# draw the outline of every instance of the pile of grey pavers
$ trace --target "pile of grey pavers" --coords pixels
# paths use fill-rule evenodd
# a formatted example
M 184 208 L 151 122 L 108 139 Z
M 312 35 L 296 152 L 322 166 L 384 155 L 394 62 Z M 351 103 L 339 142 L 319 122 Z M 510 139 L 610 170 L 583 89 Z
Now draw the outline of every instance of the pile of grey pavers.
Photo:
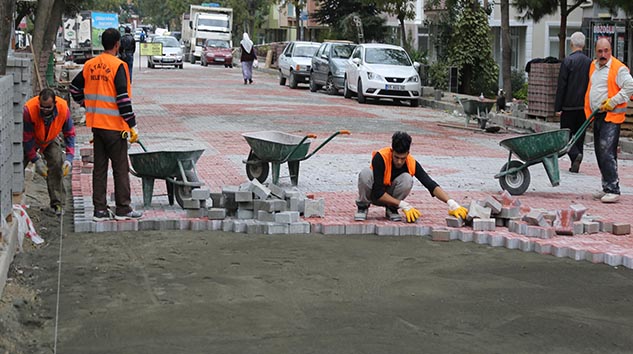
M 312 195 L 307 195 L 293 187 L 286 189 L 272 183 L 265 185 L 255 179 L 237 186 L 223 186 L 220 193 L 212 193 L 206 188 L 196 188 L 191 191 L 191 198 L 183 199 L 183 207 L 186 211 L 186 218 L 205 218 L 216 223 L 211 228 L 226 231 L 254 234 L 303 234 L 312 232 L 310 223 L 302 220 L 301 216 L 306 218 L 315 217 L 324 217 L 325 209 L 325 199 L 314 199 Z
M 617 222 L 598 216 L 587 215 L 587 208 L 580 204 L 572 204 L 568 208 L 551 211 L 531 208 L 523 206 L 519 199 L 513 197 L 505 191 L 497 195 L 489 196 L 483 201 L 479 200 L 471 202 L 468 208 L 468 217 L 464 220 L 454 217 L 446 217 L 447 227 L 459 228 L 465 226 L 472 226 L 473 231 L 495 231 L 495 227 L 507 227 L 508 231 L 530 237 L 548 239 L 557 235 L 572 236 L 582 234 L 592 234 L 600 232 L 605 232 L 617 235 L 625 235 L 631 233 L 631 227 L 630 223 Z

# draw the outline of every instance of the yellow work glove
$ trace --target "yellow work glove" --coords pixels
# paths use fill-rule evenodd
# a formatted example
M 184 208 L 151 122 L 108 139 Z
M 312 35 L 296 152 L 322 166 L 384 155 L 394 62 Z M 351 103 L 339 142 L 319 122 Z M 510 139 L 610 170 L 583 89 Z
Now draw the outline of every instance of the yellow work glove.
M 35 172 L 43 177 L 47 177 L 48 173 L 48 169 L 43 159 L 40 157 L 34 162 L 35 166 Z
M 130 133 L 129 142 L 131 143 L 135 143 L 138 141 L 139 137 L 136 127 L 131 127 L 130 129 Z
M 460 206 L 458 203 L 451 199 L 447 201 L 449 208 L 448 214 L 451 216 L 465 220 L 468 214 L 468 210 L 464 207 Z
M 604 100 L 600 106 L 599 109 L 601 111 L 612 111 L 615 107 L 615 103 L 614 105 L 609 97 L 608 99 Z
M 70 173 L 71 169 L 71 165 L 70 161 L 66 160 L 65 160 L 62 166 L 63 175 L 64 177 L 68 175 Z
M 404 214 L 405 214 L 406 220 L 408 223 L 412 223 L 416 221 L 421 215 L 421 214 L 418 210 L 414 208 L 408 203 L 404 201 L 400 201 L 399 206 L 399 208 L 403 210 Z

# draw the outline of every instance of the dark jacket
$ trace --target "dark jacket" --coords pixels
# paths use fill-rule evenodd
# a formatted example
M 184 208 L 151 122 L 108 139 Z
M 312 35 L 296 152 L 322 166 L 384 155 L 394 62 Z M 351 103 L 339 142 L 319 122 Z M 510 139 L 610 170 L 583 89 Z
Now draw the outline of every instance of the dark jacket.
M 558 84 L 555 103 L 555 112 L 563 111 L 580 110 L 584 109 L 584 99 L 589 80 L 589 70 L 592 60 L 580 51 L 576 51 L 566 57 L 561 65 L 558 80 Z
M 251 61 L 255 61 L 253 60 L 257 59 L 255 52 L 255 48 L 253 47 L 251 48 L 251 52 L 246 52 L 246 51 L 242 45 L 240 45 L 241 50 L 241 54 L 240 61 L 242 62 Z

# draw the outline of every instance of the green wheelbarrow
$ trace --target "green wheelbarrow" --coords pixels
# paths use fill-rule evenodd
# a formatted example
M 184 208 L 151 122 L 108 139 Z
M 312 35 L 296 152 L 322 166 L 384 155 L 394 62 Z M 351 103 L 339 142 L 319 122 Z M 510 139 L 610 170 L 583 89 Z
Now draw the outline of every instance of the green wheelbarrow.
M 310 134 L 303 136 L 299 136 L 277 131 L 266 131 L 242 134 L 249 145 L 251 149 L 247 159 L 242 162 L 246 164 L 246 173 L 250 181 L 256 179 L 262 183 L 267 179 L 269 172 L 269 162 L 272 167 L 272 183 L 277 185 L 279 181 L 280 165 L 287 162 L 292 186 L 298 185 L 299 168 L 300 162 L 309 158 L 335 137 L 340 134 L 350 135 L 350 131 L 342 130 L 334 133 L 316 148 L 312 152 L 308 153 L 312 139 L 316 139 L 316 135 Z
M 516 137 L 502 140 L 499 144 L 503 147 L 509 150 L 508 162 L 504 164 L 499 173 L 494 176 L 499 182 L 502 189 L 507 191 L 513 195 L 522 195 L 527 189 L 531 181 L 528 167 L 542 162 L 552 186 L 558 186 L 560 182 L 560 174 L 558 160 L 559 157 L 564 156 L 575 143 L 593 120 L 593 116 L 599 111 L 595 110 L 590 116 L 581 126 L 571 140 L 569 139 L 570 129 L 562 129 Z M 516 160 L 512 160 L 512 154 L 514 154 L 522 161 Z

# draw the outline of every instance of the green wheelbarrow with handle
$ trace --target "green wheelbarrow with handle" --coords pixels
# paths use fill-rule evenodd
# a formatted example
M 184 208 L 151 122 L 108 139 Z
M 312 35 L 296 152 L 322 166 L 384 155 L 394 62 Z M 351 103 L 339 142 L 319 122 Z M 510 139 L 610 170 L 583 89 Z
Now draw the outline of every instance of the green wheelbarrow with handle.
M 246 172 L 249 180 L 257 179 L 258 181 L 263 183 L 267 178 L 269 173 L 269 163 L 272 167 L 272 181 L 274 185 L 279 183 L 280 165 L 287 162 L 292 186 L 298 185 L 299 168 L 300 162 L 307 159 L 312 156 L 335 137 L 340 134 L 348 135 L 351 133 L 345 129 L 334 133 L 316 148 L 312 152 L 308 153 L 311 143 L 317 136 L 313 134 L 308 134 L 304 136 L 299 136 L 278 131 L 265 131 L 241 134 L 249 145 L 251 149 L 247 159 L 242 162 L 246 164 Z
M 195 165 L 197 161 L 203 153 L 204 149 L 174 149 L 159 151 L 148 151 L 142 143 L 138 141 L 144 152 L 132 152 L 128 154 L 131 163 L 130 171 L 133 175 L 142 179 L 143 201 L 146 207 L 150 206 L 152 201 L 154 182 L 155 179 L 162 179 L 166 181 L 169 205 L 174 205 L 174 196 L 179 206 L 183 207 L 183 200 L 191 197 L 191 191 L 204 185 L 204 183 L 199 181 Z
M 508 161 L 494 177 L 499 180 L 501 188 L 513 195 L 520 195 L 524 193 L 529 186 L 531 180 L 528 167 L 542 162 L 552 186 L 558 186 L 560 182 L 560 174 L 558 160 L 559 157 L 564 156 L 586 130 L 593 120 L 598 109 L 589 116 L 574 135 L 571 140 L 569 139 L 570 129 L 562 129 L 516 137 L 502 140 L 499 144 L 509 151 Z M 514 153 L 521 161 L 511 159 Z

